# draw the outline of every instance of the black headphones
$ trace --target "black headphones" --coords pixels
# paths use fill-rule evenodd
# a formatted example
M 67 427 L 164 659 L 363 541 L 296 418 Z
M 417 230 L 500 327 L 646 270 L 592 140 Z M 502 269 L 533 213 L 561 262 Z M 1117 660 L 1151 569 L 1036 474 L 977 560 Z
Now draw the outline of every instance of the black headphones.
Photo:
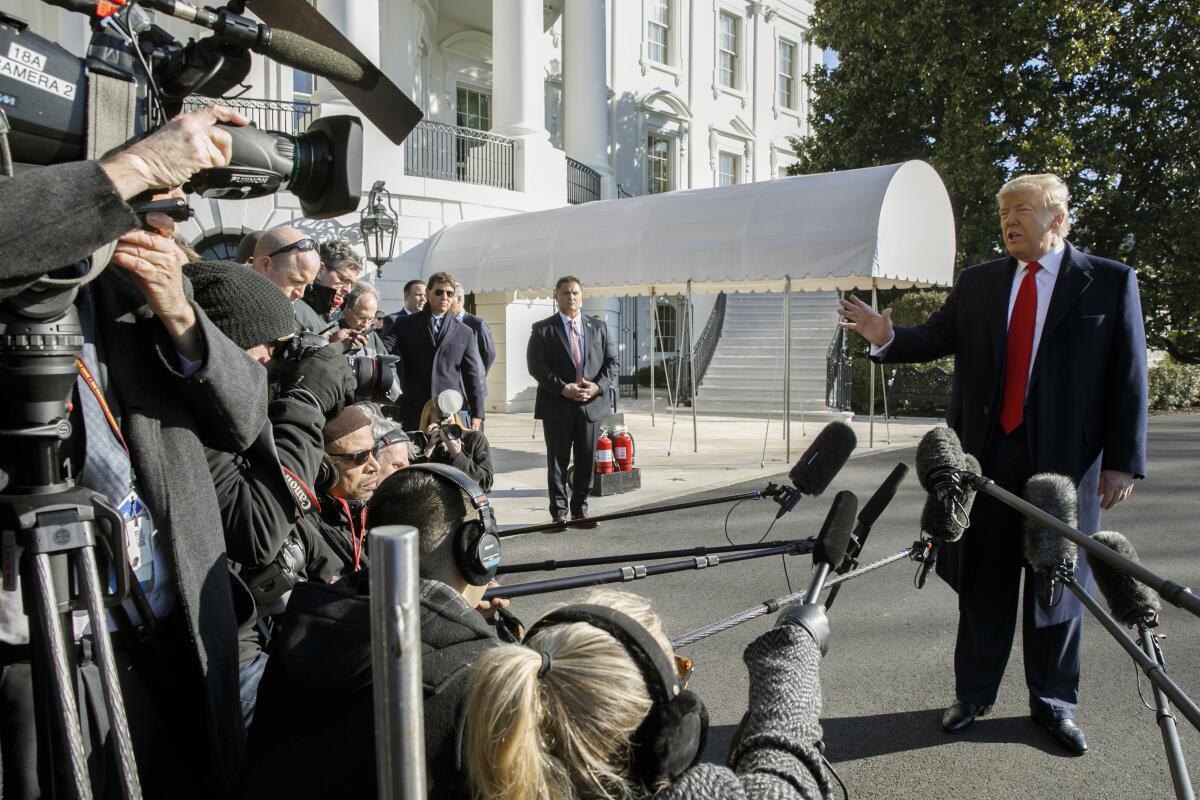
M 500 540 L 494 514 L 486 495 L 480 487 L 463 472 L 453 467 L 434 463 L 422 463 L 409 466 L 405 471 L 419 471 L 431 474 L 444 482 L 448 482 L 468 495 L 476 513 L 475 518 L 465 518 L 453 535 L 453 551 L 456 564 L 464 579 L 473 586 L 485 586 L 494 576 L 501 562 Z
M 337 465 L 329 455 L 323 452 L 314 483 L 314 489 L 321 494 L 327 494 L 338 481 L 340 477 L 340 471 Z
M 700 760 L 706 744 L 709 720 L 707 710 L 698 695 L 684 688 L 675 667 L 659 642 L 640 624 L 625 614 L 604 606 L 581 604 L 566 607 L 550 612 L 531 627 L 525 638 L 526 643 L 539 630 L 557 624 L 585 622 L 608 633 L 620 643 L 640 670 L 653 704 L 650 712 L 634 734 L 632 744 L 632 772 L 643 788 L 653 793 L 662 782 L 672 782 Z

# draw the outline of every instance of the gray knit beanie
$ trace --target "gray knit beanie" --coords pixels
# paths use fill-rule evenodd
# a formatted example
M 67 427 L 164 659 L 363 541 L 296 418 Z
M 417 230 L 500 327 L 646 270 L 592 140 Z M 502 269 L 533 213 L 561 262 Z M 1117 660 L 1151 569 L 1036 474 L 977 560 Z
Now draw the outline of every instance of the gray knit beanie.
M 250 267 L 226 261 L 198 261 L 185 266 L 184 271 L 191 281 L 195 300 L 221 332 L 243 349 L 271 343 L 297 331 L 297 325 L 292 305 L 279 287 Z

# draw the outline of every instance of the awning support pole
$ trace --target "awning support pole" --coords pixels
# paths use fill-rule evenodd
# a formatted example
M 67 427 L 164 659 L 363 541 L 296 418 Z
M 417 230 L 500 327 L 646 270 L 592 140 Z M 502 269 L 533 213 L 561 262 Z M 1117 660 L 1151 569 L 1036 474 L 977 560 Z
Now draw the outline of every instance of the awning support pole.
M 791 324 L 790 303 L 791 283 L 790 276 L 785 276 L 783 305 L 785 321 L 784 330 L 784 412 L 785 434 L 785 463 L 791 463 L 790 455 L 791 437 L 791 358 Z
M 650 398 L 651 404 L 650 412 L 652 428 L 656 426 L 655 406 L 655 368 L 656 342 L 658 334 L 658 323 L 656 305 L 656 297 L 652 287 L 650 298 L 651 329 L 650 334 Z
M 873 362 L 869 362 L 869 432 L 869 447 L 873 449 L 874 443 L 873 439 L 874 433 L 875 411 L 875 379 L 876 371 Z M 877 310 L 877 294 L 876 281 L 872 277 L 871 292 L 871 307 Z
M 688 333 L 687 340 L 689 359 L 690 392 L 692 411 L 693 433 L 693 452 L 698 452 L 697 392 L 696 385 L 694 344 L 693 338 L 694 334 L 693 327 L 694 322 L 693 307 L 692 280 L 690 278 L 687 282 L 687 327 Z

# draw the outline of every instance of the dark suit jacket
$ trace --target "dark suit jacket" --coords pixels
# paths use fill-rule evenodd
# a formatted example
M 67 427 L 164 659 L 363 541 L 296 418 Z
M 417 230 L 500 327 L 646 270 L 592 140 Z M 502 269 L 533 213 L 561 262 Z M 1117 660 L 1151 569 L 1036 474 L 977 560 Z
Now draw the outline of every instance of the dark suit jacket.
M 405 428 L 413 431 L 418 424 L 422 407 L 431 398 L 446 389 L 454 389 L 462 393 L 468 411 L 473 417 L 484 418 L 484 370 L 473 331 L 447 313 L 438 340 L 434 340 L 432 332 L 432 314 L 427 306 L 421 313 L 399 317 L 382 338 L 387 350 L 401 358 L 403 394 L 400 401 Z
M 485 372 L 489 371 L 496 358 L 496 352 L 493 335 L 489 325 L 481 317 L 465 312 L 461 321 L 473 330 L 477 338 L 477 344 L 484 366 Z
M 617 380 L 617 344 L 608 335 L 607 325 L 597 318 L 582 315 L 585 353 L 584 377 L 600 386 L 600 392 L 584 405 L 560 395 L 563 387 L 576 380 L 576 368 L 570 352 L 570 347 L 561 317 L 557 311 L 554 315 L 533 325 L 527 349 L 527 362 L 529 373 L 538 383 L 534 415 L 537 420 L 567 420 L 576 409 L 580 409 L 590 421 L 599 421 L 612 412 L 608 393 Z
M 1136 277 L 1130 266 L 1082 253 L 1067 244 L 1033 365 L 1025 418 L 1033 471 L 1068 474 L 1078 485 L 1081 531 L 1092 535 L 1099 530 L 1100 510 L 1096 494 L 1100 469 L 1122 470 L 1143 478 L 1146 471 L 1147 378 L 1146 343 Z M 959 436 L 966 451 L 981 459 L 997 426 L 1002 397 L 1006 350 L 1008 304 L 1017 261 L 1010 256 L 964 269 L 944 305 L 922 326 L 895 329 L 895 339 L 880 360 L 887 362 L 926 361 L 954 354 L 955 373 L 947 421 Z M 1069 594 L 1050 612 L 1039 604 L 1039 625 L 1057 623 L 1083 612 L 1074 595 Z M 951 553 L 944 548 L 937 572 L 957 589 L 962 548 L 951 546 Z M 1091 576 L 1082 551 L 1077 575 L 1086 586 Z

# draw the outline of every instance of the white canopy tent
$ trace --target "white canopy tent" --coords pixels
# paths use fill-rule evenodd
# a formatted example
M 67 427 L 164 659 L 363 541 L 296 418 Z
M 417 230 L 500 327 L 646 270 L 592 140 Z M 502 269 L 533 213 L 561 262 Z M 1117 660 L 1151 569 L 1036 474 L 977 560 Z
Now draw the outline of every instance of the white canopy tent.
M 437 233 L 419 252 L 422 278 L 439 271 L 450 272 L 476 292 L 512 292 L 516 298 L 547 297 L 559 275 L 579 276 L 590 296 L 654 295 L 699 292 L 784 292 L 784 349 L 790 351 L 790 316 L 786 309 L 791 291 L 868 290 L 949 285 L 952 281 L 955 247 L 954 219 L 946 190 L 937 172 L 924 161 L 909 161 L 901 164 L 605 201 L 456 224 Z M 790 421 L 789 357 L 784 355 L 784 415 Z M 693 425 L 697 405 L 693 392 Z

